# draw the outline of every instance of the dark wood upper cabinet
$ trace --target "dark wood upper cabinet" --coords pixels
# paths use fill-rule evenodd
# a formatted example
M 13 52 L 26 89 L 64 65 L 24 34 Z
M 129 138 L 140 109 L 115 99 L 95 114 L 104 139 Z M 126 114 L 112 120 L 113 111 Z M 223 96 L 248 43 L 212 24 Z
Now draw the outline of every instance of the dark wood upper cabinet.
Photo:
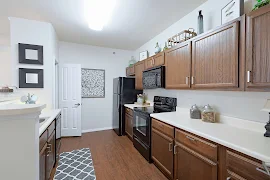
M 144 89 L 143 88 L 143 72 L 145 68 L 145 61 L 139 61 L 141 62 L 137 62 L 134 66 L 135 66 L 135 89 L 140 90 Z
M 192 75 L 191 82 L 193 88 L 220 89 L 231 88 L 238 88 L 239 84 L 239 30 L 240 22 L 236 20 L 236 22 L 229 24 L 224 25 L 214 30 L 200 36 L 194 39 L 192 43 Z
M 151 57 L 149 57 L 149 58 L 145 60 L 145 70 L 148 69 L 155 67 L 154 66 L 153 62 L 153 58 Z
M 149 69 L 154 67 L 161 66 L 165 64 L 165 61 L 164 52 L 161 52 L 157 54 L 153 56 L 152 56 L 145 60 L 145 69 Z
M 127 78 L 129 76 L 134 76 L 135 74 L 135 70 L 134 65 L 131 66 L 126 68 L 126 74 Z
M 269 27 L 270 21 L 270 5 L 261 8 L 255 11 L 254 11 L 247 15 L 246 28 L 247 33 L 246 34 L 246 63 L 247 69 L 246 67 L 247 72 L 246 85 L 247 90 L 261 90 L 270 91 L 270 25 Z
M 173 140 L 172 138 L 157 130 L 153 128 L 152 129 L 152 159 L 157 167 L 163 172 L 166 177 L 172 180 L 173 178 L 173 161 L 174 157 L 173 152 Z
M 165 64 L 164 52 L 161 52 L 159 53 L 154 56 L 153 57 L 153 65 L 156 66 L 161 66 Z
M 176 142 L 175 148 L 174 165 L 174 169 L 175 175 L 174 179 L 183 180 L 217 180 L 217 167 L 218 169 L 217 163 L 214 162 L 205 157 L 189 148 L 180 143 Z
M 183 89 L 190 88 L 191 65 L 191 42 L 186 42 L 170 49 L 165 52 L 166 76 L 166 89 Z

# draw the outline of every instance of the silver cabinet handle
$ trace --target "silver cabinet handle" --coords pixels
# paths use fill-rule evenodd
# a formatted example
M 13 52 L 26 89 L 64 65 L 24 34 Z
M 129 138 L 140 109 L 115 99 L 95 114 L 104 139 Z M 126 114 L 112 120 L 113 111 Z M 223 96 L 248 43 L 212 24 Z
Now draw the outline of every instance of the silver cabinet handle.
M 51 145 L 49 143 L 47 148 L 45 149 L 49 150 L 46 152 L 50 153 L 51 151 Z M 50 145 L 50 146 L 49 147 L 49 145 Z
M 177 145 L 175 145 L 174 148 L 174 154 L 177 154 L 177 149 L 176 151 Z
M 227 179 L 225 180 L 230 180 L 231 178 L 232 177 L 227 177 Z
M 189 77 L 186 77 L 186 83 L 188 86 L 189 82 Z
M 154 67 L 155 62 L 154 57 L 152 60 L 153 64 Z
M 251 71 L 247 71 L 247 81 L 248 83 L 251 82 Z
M 268 176 L 270 176 L 270 173 L 265 170 L 259 169 L 261 168 L 256 168 L 256 170 Z
M 186 136 L 186 138 L 192 141 L 197 141 L 195 139 L 190 137 L 191 136 Z
M 171 152 L 172 151 L 172 147 L 173 143 L 169 143 L 169 151 Z
M 194 76 L 192 76 L 191 80 L 191 84 L 194 84 Z

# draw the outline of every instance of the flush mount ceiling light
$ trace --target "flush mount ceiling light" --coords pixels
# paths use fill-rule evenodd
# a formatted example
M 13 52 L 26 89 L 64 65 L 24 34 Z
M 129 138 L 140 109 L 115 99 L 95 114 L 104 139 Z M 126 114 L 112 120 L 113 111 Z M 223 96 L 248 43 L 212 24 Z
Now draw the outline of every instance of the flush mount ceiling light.
M 112 13 L 116 3 L 116 0 L 84 0 L 84 12 L 86 20 L 88 24 L 89 28 L 99 31 L 103 29 L 103 27 L 107 24 L 110 19 L 112 15 Z

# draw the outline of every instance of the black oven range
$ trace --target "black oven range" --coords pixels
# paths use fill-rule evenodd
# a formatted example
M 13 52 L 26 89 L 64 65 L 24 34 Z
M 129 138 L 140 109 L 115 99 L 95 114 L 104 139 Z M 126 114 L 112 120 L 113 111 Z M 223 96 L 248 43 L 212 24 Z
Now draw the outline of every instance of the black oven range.
M 177 102 L 176 98 L 165 97 L 155 96 L 154 99 L 154 106 L 152 107 L 134 108 L 133 130 L 133 142 L 134 146 L 148 162 L 152 162 L 151 157 L 151 119 L 150 114 L 156 113 L 171 112 L 176 111 Z

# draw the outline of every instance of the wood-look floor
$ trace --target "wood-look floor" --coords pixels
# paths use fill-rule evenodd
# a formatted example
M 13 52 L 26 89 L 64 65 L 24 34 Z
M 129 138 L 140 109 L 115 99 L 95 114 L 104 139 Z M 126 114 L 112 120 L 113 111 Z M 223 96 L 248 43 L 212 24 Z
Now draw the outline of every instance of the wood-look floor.
M 166 180 L 167 178 L 156 168 L 154 164 L 149 164 L 140 154 L 133 146 L 132 142 L 128 138 L 127 136 L 117 136 L 113 130 L 102 131 L 82 134 L 82 137 L 62 138 L 62 145 L 59 152 L 68 152 L 77 149 L 86 148 L 90 148 L 94 164 L 95 173 L 96 173 L 97 180 Z M 50 178 L 53 179 L 53 177 Z

